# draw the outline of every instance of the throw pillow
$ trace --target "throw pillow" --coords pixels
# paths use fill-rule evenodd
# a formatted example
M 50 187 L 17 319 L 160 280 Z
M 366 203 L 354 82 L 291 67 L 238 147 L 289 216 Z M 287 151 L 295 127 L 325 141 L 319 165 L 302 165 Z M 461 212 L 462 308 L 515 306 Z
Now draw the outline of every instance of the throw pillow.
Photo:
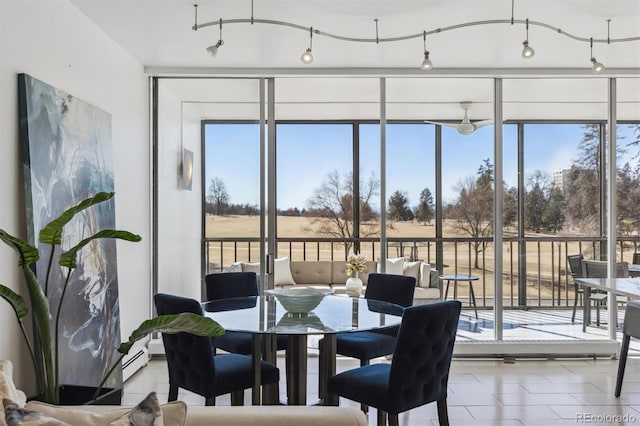
M 4 418 L 6 422 L 7 426 L 18 426 L 22 425 L 37 426 L 70 426 L 70 424 L 59 420 L 55 418 L 47 416 L 39 412 L 25 409 L 21 407 L 15 402 L 7 398 L 3 398 L 3 404 L 5 416 Z
M 422 287 L 429 288 L 431 285 L 430 281 L 431 277 L 431 267 L 429 263 L 422 262 L 420 268 L 420 277 L 419 286 Z
M 162 412 L 155 392 L 152 392 L 138 404 L 129 411 L 110 423 L 109 426 L 162 426 L 163 424 Z
M 288 257 L 286 257 L 275 259 L 274 264 L 274 286 L 290 285 L 294 285 L 296 284 L 292 276 L 290 264 L 290 260 Z
M 420 284 L 419 283 L 421 261 L 417 261 L 413 262 L 404 262 L 403 267 L 403 275 L 407 276 L 411 276 L 415 278 L 416 280 L 416 285 Z
M 236 262 L 231 265 L 223 270 L 222 272 L 243 272 L 242 265 L 242 263 L 240 262 Z
M 23 406 L 26 402 L 26 395 L 22 391 L 17 389 L 13 380 L 13 365 L 11 361 L 7 359 L 0 360 L 0 401 L 4 398 L 7 398 L 17 403 L 18 406 Z M 2 404 L 0 403 L 0 418 L 4 420 L 4 409 Z
M 241 264 L 242 272 L 253 272 L 257 274 L 259 277 L 260 273 L 260 263 L 258 262 L 244 262 L 242 263 Z
M 26 404 L 25 409 L 36 411 L 72 425 L 107 425 L 130 411 L 129 409 L 125 408 L 110 410 L 90 411 L 94 408 L 88 405 L 86 406 L 69 408 L 35 401 L 31 401 Z M 165 425 L 184 425 L 186 421 L 187 407 L 185 403 L 181 401 L 174 401 L 160 406 L 162 413 L 162 419 Z
M 388 274 L 403 275 L 404 264 L 406 259 L 403 257 L 399 258 L 386 259 L 385 265 L 386 267 L 384 273 Z M 378 263 L 378 273 L 381 273 L 381 265 L 382 264 Z

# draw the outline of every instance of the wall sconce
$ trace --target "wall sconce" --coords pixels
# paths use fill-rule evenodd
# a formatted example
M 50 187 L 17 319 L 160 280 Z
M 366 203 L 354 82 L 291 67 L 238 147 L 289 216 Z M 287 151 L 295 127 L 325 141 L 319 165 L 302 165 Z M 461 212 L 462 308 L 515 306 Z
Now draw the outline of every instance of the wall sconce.
M 187 149 L 183 149 L 182 157 L 181 170 L 181 181 L 182 189 L 188 190 L 192 190 L 193 174 L 193 152 Z

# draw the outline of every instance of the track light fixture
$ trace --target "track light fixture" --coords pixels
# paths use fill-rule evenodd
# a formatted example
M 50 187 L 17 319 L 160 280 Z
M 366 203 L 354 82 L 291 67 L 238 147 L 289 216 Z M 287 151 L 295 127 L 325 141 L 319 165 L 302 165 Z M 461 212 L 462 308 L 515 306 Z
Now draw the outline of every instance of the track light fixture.
M 590 53 L 591 58 L 592 68 L 593 72 L 598 73 L 603 71 L 605 67 L 602 63 L 598 62 L 594 56 L 593 55 L 593 38 L 591 38 L 590 41 L 590 49 L 591 55 Z
M 348 42 L 371 43 L 400 42 L 416 38 L 423 37 L 424 49 L 424 59 L 419 67 L 427 71 L 434 67 L 429 57 L 429 53 L 426 49 L 426 36 L 468 27 L 509 24 L 526 24 L 526 38 L 523 43 L 522 58 L 532 58 L 535 54 L 534 49 L 529 45 L 528 34 L 529 25 L 536 26 L 570 38 L 576 41 L 589 43 L 593 51 L 593 43 L 623 43 L 640 41 L 640 36 L 611 39 L 608 33 L 607 39 L 597 39 L 578 36 L 568 33 L 562 29 L 540 21 L 524 20 L 516 20 L 513 16 L 513 10 L 511 19 L 497 19 L 465 22 L 422 32 L 385 38 L 378 37 L 378 19 L 374 20 L 376 24 L 376 38 L 359 38 L 330 33 L 294 23 L 270 19 L 259 19 L 253 17 L 253 0 L 250 18 L 244 18 L 212 21 L 198 24 L 197 5 L 194 5 L 196 11 L 194 24 L 192 29 L 197 31 L 202 28 L 219 25 L 220 31 L 220 37 L 216 44 L 207 48 L 207 52 L 215 57 L 219 48 L 224 44 L 222 37 L 222 24 L 260 24 L 282 26 L 304 31 L 310 33 L 310 42 L 308 47 L 301 56 L 301 61 L 305 64 L 313 63 L 312 46 L 313 33 L 338 40 Z M 596 60 L 592 52 L 591 57 L 593 72 L 600 72 L 604 70 L 604 65 Z
M 424 30 L 423 35 L 424 58 L 424 59 L 421 64 L 421 69 L 425 70 L 429 70 L 433 68 L 433 64 L 431 60 L 429 58 L 429 51 L 427 51 L 426 46 L 426 30 L 425 32 Z
M 310 34 L 310 38 L 309 47 L 305 50 L 301 56 L 301 60 L 303 64 L 310 65 L 313 61 L 312 49 L 313 31 L 313 27 L 309 28 Z
M 536 54 L 533 48 L 529 46 L 528 35 L 529 26 L 529 22 L 528 17 L 525 22 L 526 28 L 526 38 L 524 42 L 523 43 L 523 49 L 521 53 L 522 57 L 527 59 L 532 57 Z
M 207 47 L 206 51 L 213 57 L 215 58 L 217 56 L 218 50 L 224 43 L 222 39 L 222 19 L 220 19 L 219 22 L 219 39 L 215 45 L 210 45 L 212 46 Z

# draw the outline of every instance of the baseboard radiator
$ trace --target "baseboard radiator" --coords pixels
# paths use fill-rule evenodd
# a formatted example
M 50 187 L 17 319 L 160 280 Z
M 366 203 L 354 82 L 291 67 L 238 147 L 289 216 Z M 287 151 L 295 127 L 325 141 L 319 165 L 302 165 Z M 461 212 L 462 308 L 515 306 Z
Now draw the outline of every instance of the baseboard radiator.
M 123 382 L 130 378 L 132 375 L 147 364 L 150 358 L 148 349 L 145 347 L 141 347 L 135 353 L 131 353 L 124 357 L 122 364 L 123 376 Z

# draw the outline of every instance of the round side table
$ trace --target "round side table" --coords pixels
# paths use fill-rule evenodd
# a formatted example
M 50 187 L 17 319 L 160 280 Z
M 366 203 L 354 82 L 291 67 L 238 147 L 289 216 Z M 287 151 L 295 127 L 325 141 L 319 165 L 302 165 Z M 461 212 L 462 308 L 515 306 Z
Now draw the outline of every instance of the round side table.
M 472 282 L 480 279 L 476 276 L 471 275 L 453 274 L 447 275 L 441 275 L 439 278 L 447 281 L 446 288 L 444 296 L 444 300 L 446 300 L 448 295 L 450 281 L 454 281 L 454 293 L 453 298 L 457 300 L 457 281 L 469 282 L 470 300 L 470 304 L 472 304 L 474 309 L 476 319 L 478 319 L 477 307 Z

